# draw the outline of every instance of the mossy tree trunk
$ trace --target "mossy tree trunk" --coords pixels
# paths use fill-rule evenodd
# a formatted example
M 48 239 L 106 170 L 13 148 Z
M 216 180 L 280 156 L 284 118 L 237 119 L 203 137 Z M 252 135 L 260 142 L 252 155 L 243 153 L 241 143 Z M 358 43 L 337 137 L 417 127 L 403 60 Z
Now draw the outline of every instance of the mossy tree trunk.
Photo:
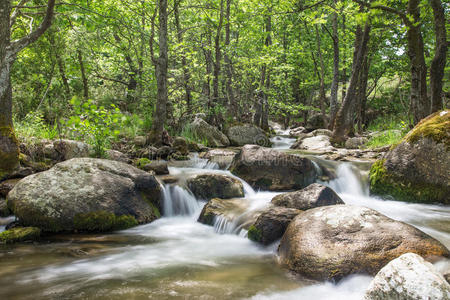
M 14 133 L 12 118 L 12 90 L 10 74 L 12 66 L 18 53 L 30 44 L 37 40 L 50 26 L 53 16 L 53 12 L 55 4 L 55 0 L 49 0 L 47 6 L 46 14 L 42 22 L 36 29 L 20 39 L 11 42 L 11 28 L 14 24 L 19 13 L 18 8 L 11 14 L 11 4 L 9 0 L 2 0 L 0 3 L 0 179 L 16 168 L 19 162 L 18 160 L 19 154 L 18 143 Z

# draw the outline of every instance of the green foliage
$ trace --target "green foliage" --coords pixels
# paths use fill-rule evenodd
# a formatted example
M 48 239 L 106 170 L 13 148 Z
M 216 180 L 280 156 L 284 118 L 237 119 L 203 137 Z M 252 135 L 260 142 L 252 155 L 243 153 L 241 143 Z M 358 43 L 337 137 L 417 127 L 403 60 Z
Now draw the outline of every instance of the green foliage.
M 385 146 L 392 145 L 399 143 L 402 138 L 402 133 L 397 130 L 387 130 L 382 132 L 371 137 L 366 145 L 369 148 L 376 148 Z
M 106 109 L 104 106 L 97 107 L 92 100 L 82 103 L 77 97 L 73 97 L 71 101 L 75 114 L 67 122 L 67 126 L 77 133 L 78 133 L 80 138 L 92 145 L 96 156 L 105 158 L 106 150 L 110 145 L 112 140 L 116 139 L 119 135 L 121 126 L 127 119 L 121 112 L 119 108 L 112 104 L 110 109 Z
M 146 165 L 150 163 L 151 163 L 150 159 L 146 158 L 141 158 L 136 161 L 136 165 L 138 168 L 142 168 Z
M 249 228 L 248 233 L 248 238 L 253 241 L 257 242 L 261 242 L 262 238 L 262 234 L 260 229 L 257 228 L 253 225 L 252 224 Z
M 17 227 L 9 230 L 4 231 L 0 233 L 0 243 L 4 243 L 8 244 L 27 241 L 34 241 L 40 238 L 41 231 L 39 228 L 31 227 Z
M 38 111 L 34 111 L 27 114 L 24 119 L 15 121 L 15 132 L 19 139 L 23 141 L 33 137 L 40 139 L 50 139 L 50 140 L 58 138 L 60 136 L 57 124 L 51 125 L 45 122 L 42 112 Z

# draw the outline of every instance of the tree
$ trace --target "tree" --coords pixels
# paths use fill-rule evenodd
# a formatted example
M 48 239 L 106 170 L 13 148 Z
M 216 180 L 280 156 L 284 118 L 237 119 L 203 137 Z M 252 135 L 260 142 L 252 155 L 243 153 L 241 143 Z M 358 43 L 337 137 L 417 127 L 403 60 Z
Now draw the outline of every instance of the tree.
M 167 84 L 168 60 L 168 14 L 167 7 L 168 5 L 167 0 L 159 0 L 158 10 L 159 12 L 159 55 L 157 59 L 152 56 L 154 61 L 157 84 L 157 97 L 156 108 L 154 114 L 153 127 L 149 139 L 150 142 L 156 145 L 163 145 L 163 135 L 166 118 L 168 97 Z
M 48 0 L 46 8 L 45 16 L 40 25 L 28 34 L 17 40 L 11 41 L 11 29 L 14 25 L 17 19 L 21 6 L 25 5 L 27 1 L 21 0 L 11 15 L 11 1 L 7 0 L 0 1 L 0 177 L 14 170 L 18 165 L 18 158 L 19 154 L 18 143 L 14 133 L 12 117 L 12 97 L 11 74 L 11 69 L 19 52 L 38 39 L 51 25 L 54 13 L 55 0 Z

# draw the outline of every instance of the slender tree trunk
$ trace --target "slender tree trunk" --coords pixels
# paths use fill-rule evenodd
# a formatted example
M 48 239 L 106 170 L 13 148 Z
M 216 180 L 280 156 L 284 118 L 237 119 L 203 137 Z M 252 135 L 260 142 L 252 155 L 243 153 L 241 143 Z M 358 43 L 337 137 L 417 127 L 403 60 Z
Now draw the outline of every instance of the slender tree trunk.
M 317 47 L 319 62 L 319 69 L 318 71 L 320 84 L 319 89 L 319 98 L 321 113 L 325 129 L 327 126 L 328 128 L 327 123 L 325 104 L 326 100 L 325 87 L 324 76 L 325 76 L 323 59 L 321 45 L 321 39 L 319 29 L 317 23 L 315 26 Z
M 166 120 L 168 96 L 167 85 L 168 59 L 168 27 L 167 22 L 168 16 L 167 7 L 168 5 L 167 0 L 159 0 L 159 55 L 156 61 L 155 67 L 157 83 L 157 98 L 156 107 L 154 115 L 152 131 L 149 139 L 152 144 L 159 146 L 163 144 L 163 133 Z
M 435 37 L 436 39 L 435 54 L 430 67 L 430 76 L 431 98 L 431 113 L 441 110 L 443 107 L 442 84 L 447 57 L 447 49 L 448 49 L 446 33 L 446 21 L 444 9 L 440 0 L 430 0 L 430 3 L 433 10 L 434 18 Z
M 411 63 L 411 103 L 413 110 L 414 123 L 417 124 L 422 119 L 428 115 L 430 111 L 430 104 L 427 93 L 427 70 L 424 55 L 424 46 L 420 26 L 420 0 L 410 0 L 408 4 L 408 15 L 412 16 L 413 20 L 413 24 L 408 24 L 407 38 L 408 40 L 408 53 Z
M 370 65 L 369 62 L 367 55 L 366 55 L 363 63 L 361 73 L 359 77 L 358 90 L 357 88 L 358 110 L 357 122 L 358 132 L 362 132 L 364 124 L 365 124 L 365 115 L 367 99 L 367 93 L 366 95 L 369 70 Z
M 89 91 L 88 82 L 86 74 L 85 69 L 83 58 L 81 50 L 78 50 L 77 53 L 78 61 L 80 66 L 80 70 L 83 84 L 83 97 L 86 99 L 90 98 L 89 97 Z
M 263 69 L 261 83 L 261 87 L 263 87 L 262 92 L 262 98 L 261 123 L 260 125 L 262 129 L 268 131 L 269 129 L 268 121 L 269 116 L 268 93 L 270 89 L 271 85 L 270 72 L 270 68 L 267 64 L 263 64 Z M 272 44 L 272 36 L 271 38 L 272 26 L 271 17 L 272 9 L 270 8 L 266 17 L 265 24 L 266 39 L 265 40 L 265 46 L 269 48 Z
M 231 38 L 230 27 L 230 14 L 231 4 L 232 0 L 227 0 L 226 7 L 226 13 L 225 36 L 225 47 L 226 49 L 224 58 L 226 71 L 226 91 L 228 102 L 228 111 L 229 115 L 234 117 L 234 118 L 238 119 L 237 114 L 237 105 L 234 93 L 232 84 L 233 80 L 232 76 L 233 72 L 233 68 L 232 63 L 229 52 L 230 42 Z
M 330 104 L 330 118 L 329 129 L 333 131 L 335 117 L 338 109 L 338 99 L 339 77 L 339 62 L 340 58 L 339 47 L 338 22 L 338 14 L 333 12 L 332 28 L 333 32 L 332 31 L 333 49 L 333 79 L 331 87 Z M 334 2 L 336 5 L 336 0 Z
M 208 28 L 206 34 L 207 43 L 206 47 L 203 47 L 203 50 L 205 58 L 205 70 L 206 68 L 205 79 L 203 85 L 203 94 L 208 104 L 208 110 L 211 111 L 214 105 L 212 100 L 211 93 L 211 81 L 213 65 L 212 56 L 211 46 L 212 42 L 211 32 Z
M 59 73 L 61 78 L 66 96 L 65 98 L 68 99 L 70 99 L 70 88 L 65 70 L 65 64 L 57 50 L 55 52 L 56 59 L 58 66 Z
M 184 83 L 183 84 L 185 91 L 185 99 L 187 107 L 187 113 L 191 113 L 192 109 L 191 104 L 192 106 L 192 96 L 190 84 L 190 74 L 187 67 L 187 61 L 184 52 L 181 55 L 181 61 L 183 73 L 183 79 Z M 180 24 L 179 15 L 179 7 L 181 0 L 175 0 L 174 3 L 174 8 L 175 24 L 177 32 L 177 39 L 179 44 L 183 44 L 183 32 Z
M 352 72 L 347 92 L 341 107 L 336 116 L 332 140 L 335 143 L 341 144 L 345 141 L 346 137 L 352 134 L 354 130 L 354 114 L 358 104 L 356 103 L 357 99 L 357 91 L 363 65 L 368 49 L 367 45 L 370 37 L 370 26 L 367 22 L 363 30 L 359 24 L 356 30 L 355 47 L 353 59 Z
M 344 68 L 343 68 L 341 76 L 342 88 L 341 94 L 342 98 L 342 102 L 345 98 L 345 97 L 347 89 L 347 70 L 346 66 L 347 60 L 347 42 L 345 36 L 347 30 L 346 29 L 346 20 L 345 13 L 342 17 L 342 27 L 343 45 L 344 49 L 343 54 L 343 64 Z
M 223 18 L 223 0 L 220 1 L 219 21 L 216 32 L 215 41 L 214 39 L 215 45 L 215 58 L 213 76 L 214 74 L 213 81 L 213 97 L 214 107 L 219 104 L 220 105 L 222 104 L 220 100 L 219 89 L 219 82 L 220 78 L 219 78 L 221 70 L 221 56 L 222 56 L 220 44 L 222 32 Z M 219 111 L 214 111 L 213 114 L 212 123 L 216 125 L 216 126 L 220 126 L 222 122 L 223 117 Z

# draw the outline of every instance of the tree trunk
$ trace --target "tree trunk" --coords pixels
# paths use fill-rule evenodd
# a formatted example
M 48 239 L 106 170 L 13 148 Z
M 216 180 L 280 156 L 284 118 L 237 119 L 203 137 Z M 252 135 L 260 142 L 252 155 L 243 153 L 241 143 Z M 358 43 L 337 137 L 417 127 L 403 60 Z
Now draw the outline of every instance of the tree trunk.
M 236 100 L 235 98 L 232 84 L 233 80 L 232 76 L 233 72 L 233 68 L 232 63 L 229 52 L 230 40 L 231 39 L 230 35 L 230 14 L 231 4 L 232 0 L 227 0 L 226 7 L 226 14 L 225 37 L 225 48 L 226 48 L 224 60 L 225 60 L 226 74 L 226 91 L 228 102 L 228 111 L 229 115 L 234 117 L 234 118 L 238 119 L 237 114 L 238 112 Z
M 211 81 L 212 67 L 213 62 L 212 61 L 212 54 L 211 47 L 212 41 L 211 32 L 208 28 L 206 34 L 207 44 L 206 46 L 207 47 L 203 46 L 203 50 L 205 58 L 205 66 L 206 70 L 204 84 L 203 82 L 203 87 L 202 92 L 207 102 L 208 109 L 209 111 L 211 110 L 213 106 L 211 94 L 211 89 L 210 85 Z
M 213 76 L 214 74 L 213 81 L 213 107 L 215 107 L 222 104 L 220 100 L 219 89 L 219 79 L 221 68 L 221 49 L 220 44 L 222 27 L 223 23 L 223 0 L 220 1 L 219 21 L 216 32 L 215 41 L 215 58 Z M 212 118 L 212 123 L 219 127 L 221 125 L 223 118 L 219 110 L 214 110 Z
M 157 83 L 157 99 L 151 134 L 149 138 L 150 142 L 157 146 L 163 145 L 163 134 L 166 118 L 168 97 L 167 84 L 168 60 L 168 29 L 167 21 L 168 17 L 167 6 L 167 0 L 159 0 L 159 55 L 156 61 L 155 68 Z
M 319 29 L 317 23 L 315 26 L 317 47 L 319 62 L 319 69 L 318 71 L 320 84 L 319 89 L 319 100 L 322 118 L 324 123 L 324 128 L 328 127 L 327 124 L 326 112 L 325 105 L 326 99 L 325 88 L 324 75 L 325 77 L 323 57 L 321 46 L 321 39 Z
M 408 15 L 412 16 L 413 20 L 413 24 L 408 24 L 407 38 L 408 40 L 408 53 L 411 63 L 411 91 L 410 100 L 413 111 L 414 123 L 417 124 L 422 119 L 428 115 L 430 111 L 430 103 L 427 94 L 427 70 L 424 55 L 424 47 L 422 35 L 420 29 L 420 7 L 419 9 L 420 0 L 410 0 L 408 4 Z
M 268 93 L 270 89 L 271 85 L 270 74 L 270 68 L 264 63 L 263 68 L 261 82 L 262 94 L 262 98 L 261 123 L 260 125 L 262 129 L 268 131 L 269 129 L 268 120 L 269 116 Z M 270 8 L 266 17 L 265 23 L 265 30 L 266 34 L 265 45 L 268 49 L 272 44 L 272 37 L 271 39 L 272 26 L 271 17 L 272 9 Z
M 357 99 L 357 91 L 363 65 L 368 49 L 367 45 L 369 40 L 370 27 L 367 22 L 363 31 L 360 25 L 357 26 L 355 37 L 355 46 L 353 59 L 352 72 L 347 92 L 341 107 L 336 116 L 332 140 L 334 143 L 341 144 L 345 141 L 346 137 L 352 134 L 354 130 L 354 114 L 358 104 L 356 103 Z
M 11 5 L 9 0 L 2 0 L 0 3 L 0 180 L 7 176 L 11 172 L 19 165 L 19 151 L 18 142 L 14 133 L 12 117 L 12 89 L 10 75 L 12 66 L 18 53 L 30 44 L 36 41 L 51 25 L 55 3 L 55 0 L 48 0 L 46 12 L 43 21 L 37 28 L 27 35 L 11 43 Z
M 339 77 L 339 59 L 340 61 L 339 52 L 339 47 L 338 24 L 338 14 L 335 12 L 333 15 L 332 25 L 333 55 L 333 79 L 331 87 L 330 104 L 330 118 L 329 129 L 333 131 L 335 117 L 338 109 L 338 99 Z M 336 4 L 336 0 L 334 1 Z
M 192 110 L 192 97 L 190 85 L 190 74 L 187 67 L 187 62 L 186 57 L 183 52 L 181 55 L 181 61 L 183 73 L 183 84 L 185 91 L 185 99 L 187 107 L 187 113 L 190 114 Z M 179 18 L 179 7 L 181 0 L 175 0 L 174 4 L 174 8 L 175 24 L 177 32 L 177 39 L 179 44 L 183 44 L 183 34 Z
M 365 115 L 367 99 L 367 93 L 366 95 L 369 70 L 370 65 L 369 62 L 367 55 L 366 55 L 363 63 L 361 73 L 359 77 L 358 90 L 357 88 L 358 110 L 357 122 L 358 132 L 362 132 L 364 124 L 365 124 Z
M 431 113 L 441 110 L 443 107 L 442 88 L 445 66 L 446 66 L 447 52 L 448 44 L 447 46 L 446 27 L 446 21 L 444 9 L 440 0 L 429 0 L 432 7 L 434 16 L 434 23 L 436 43 L 435 50 L 435 54 L 430 67 L 430 76 L 431 98 Z
M 78 50 L 77 53 L 78 61 L 80 66 L 80 70 L 83 84 L 83 97 L 86 99 L 90 98 L 89 97 L 89 91 L 88 82 L 85 70 L 82 53 L 81 50 Z

